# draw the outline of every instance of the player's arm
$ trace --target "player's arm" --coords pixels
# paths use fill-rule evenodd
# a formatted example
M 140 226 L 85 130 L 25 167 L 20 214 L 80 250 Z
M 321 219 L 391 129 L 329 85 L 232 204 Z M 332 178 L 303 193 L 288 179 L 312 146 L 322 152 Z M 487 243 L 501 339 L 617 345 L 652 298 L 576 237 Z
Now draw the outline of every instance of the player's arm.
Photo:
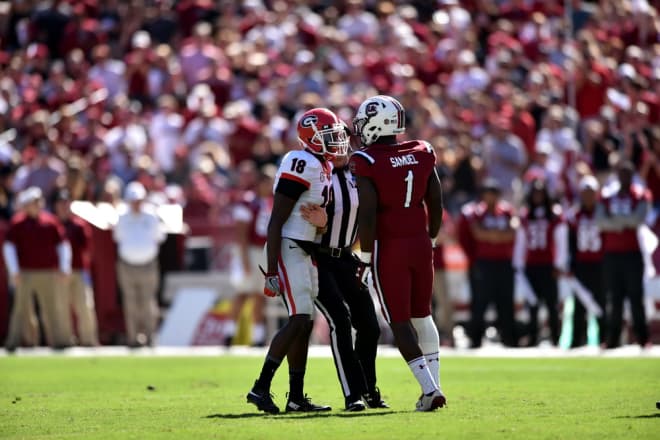
M 362 260 L 366 262 L 366 257 L 370 257 L 373 251 L 376 233 L 377 221 L 378 194 L 373 182 L 370 178 L 362 176 L 357 176 L 357 185 L 359 197 L 358 222 L 358 231 L 361 251 L 363 256 Z
M 429 235 L 431 239 L 435 239 L 437 236 L 442 225 L 443 209 L 443 201 L 441 183 L 436 169 L 434 168 L 432 173 L 428 180 L 425 196 L 425 202 L 427 206 L 428 218 L 428 225 Z
M 283 226 L 291 214 L 296 203 L 302 193 L 309 188 L 303 183 L 285 178 L 280 178 L 276 188 L 273 203 L 273 207 L 267 233 L 267 270 L 269 274 L 277 273 L 278 264 L 278 259 L 280 252 Z

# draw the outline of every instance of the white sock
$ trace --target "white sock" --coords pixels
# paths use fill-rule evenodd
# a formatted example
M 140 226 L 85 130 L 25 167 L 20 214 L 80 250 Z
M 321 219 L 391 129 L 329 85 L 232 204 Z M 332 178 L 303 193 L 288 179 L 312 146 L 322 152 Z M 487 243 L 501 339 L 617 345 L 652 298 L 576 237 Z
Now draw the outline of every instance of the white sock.
M 415 359 L 407 363 L 408 364 L 416 379 L 420 385 L 424 394 L 428 394 L 432 392 L 437 389 L 436 384 L 428 368 L 425 358 L 423 356 Z
M 440 388 L 440 382 L 439 371 L 440 367 L 439 360 L 439 337 L 437 329 L 431 315 L 427 316 L 422 318 L 412 318 L 411 322 L 417 333 L 418 338 L 418 342 L 426 361 L 430 372 L 439 390 Z
M 253 344 L 257 344 L 264 343 L 265 341 L 265 328 L 264 324 L 260 323 L 254 325 L 252 329 L 252 342 Z
M 439 390 L 441 390 L 440 377 L 439 373 L 440 369 L 439 354 L 440 353 L 436 352 L 435 353 L 425 354 L 424 355 L 429 370 Z
M 224 325 L 224 336 L 227 337 L 232 337 L 235 335 L 236 331 L 236 323 L 232 320 L 227 320 Z

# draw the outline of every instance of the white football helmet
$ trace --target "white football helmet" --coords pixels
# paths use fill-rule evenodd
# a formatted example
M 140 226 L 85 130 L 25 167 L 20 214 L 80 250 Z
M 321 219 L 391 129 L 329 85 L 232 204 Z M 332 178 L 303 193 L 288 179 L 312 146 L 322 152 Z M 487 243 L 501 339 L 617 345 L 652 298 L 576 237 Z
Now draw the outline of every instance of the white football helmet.
M 405 112 L 403 107 L 398 100 L 386 95 L 379 95 L 366 99 L 359 107 L 357 113 L 353 120 L 354 130 L 354 134 L 359 137 L 363 145 L 367 146 L 373 144 L 379 137 L 393 135 L 401 134 L 405 132 Z

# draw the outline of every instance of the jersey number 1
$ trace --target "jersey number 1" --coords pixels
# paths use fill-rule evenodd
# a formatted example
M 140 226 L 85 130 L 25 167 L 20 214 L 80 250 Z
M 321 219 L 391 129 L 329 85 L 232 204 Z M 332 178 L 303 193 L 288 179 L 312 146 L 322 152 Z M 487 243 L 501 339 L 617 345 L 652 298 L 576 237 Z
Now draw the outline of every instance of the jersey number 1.
M 413 174 L 412 170 L 408 170 L 408 172 L 405 179 L 404 180 L 406 183 L 406 195 L 404 205 L 405 209 L 406 208 L 410 207 L 411 199 L 412 199 L 413 185 Z

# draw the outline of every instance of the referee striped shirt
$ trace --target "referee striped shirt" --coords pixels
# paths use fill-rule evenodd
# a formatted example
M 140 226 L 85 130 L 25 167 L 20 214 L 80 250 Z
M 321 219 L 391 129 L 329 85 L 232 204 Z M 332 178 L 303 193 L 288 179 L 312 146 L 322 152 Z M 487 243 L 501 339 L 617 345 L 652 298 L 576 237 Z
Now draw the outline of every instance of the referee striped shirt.
M 321 246 L 333 248 L 344 248 L 352 246 L 356 239 L 357 229 L 358 193 L 356 185 L 353 176 L 347 167 L 333 169 L 332 185 L 334 196 L 332 202 L 328 204 L 326 209 L 328 217 L 328 229 L 321 239 Z

